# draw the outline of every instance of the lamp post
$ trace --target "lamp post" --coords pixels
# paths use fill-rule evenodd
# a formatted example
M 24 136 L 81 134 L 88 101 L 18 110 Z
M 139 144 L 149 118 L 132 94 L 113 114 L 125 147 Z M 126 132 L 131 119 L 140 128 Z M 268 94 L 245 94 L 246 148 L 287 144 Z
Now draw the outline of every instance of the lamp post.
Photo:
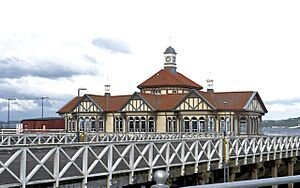
M 80 136 L 79 138 L 80 134 L 80 125 L 79 127 L 80 119 L 80 97 L 79 99 L 80 95 L 80 91 L 83 90 L 88 90 L 85 88 L 78 88 L 77 103 L 77 139 L 78 143 L 80 140 Z
M 7 116 L 8 118 L 7 123 L 9 127 L 10 121 L 10 101 L 16 100 L 16 98 L 10 98 L 6 99 L 8 100 L 8 116 Z
M 43 109 L 43 105 L 44 99 L 49 99 L 49 97 L 39 97 L 36 99 L 41 99 L 42 113 L 42 117 L 43 119 L 44 110 Z

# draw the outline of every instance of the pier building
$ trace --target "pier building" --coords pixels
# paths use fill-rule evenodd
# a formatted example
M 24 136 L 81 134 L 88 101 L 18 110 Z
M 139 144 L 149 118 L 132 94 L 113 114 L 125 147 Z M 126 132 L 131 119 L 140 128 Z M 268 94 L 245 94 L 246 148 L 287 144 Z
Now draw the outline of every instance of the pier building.
M 132 133 L 155 132 L 159 133 L 172 132 L 225 132 L 237 135 L 247 134 L 252 135 L 260 134 L 262 116 L 268 112 L 262 100 L 257 91 L 237 91 L 215 92 L 213 88 L 213 79 L 207 79 L 208 90 L 204 91 L 202 86 L 177 71 L 176 53 L 175 49 L 170 46 L 164 52 L 164 67 L 137 86 L 140 91 L 129 95 L 122 95 L 114 96 L 110 94 L 109 85 L 106 85 L 105 94 L 101 95 L 87 94 L 74 98 L 57 112 L 65 119 L 65 128 L 67 132 L 101 132 Z M 80 117 L 78 121 L 78 113 Z M 79 126 L 76 125 L 79 121 Z

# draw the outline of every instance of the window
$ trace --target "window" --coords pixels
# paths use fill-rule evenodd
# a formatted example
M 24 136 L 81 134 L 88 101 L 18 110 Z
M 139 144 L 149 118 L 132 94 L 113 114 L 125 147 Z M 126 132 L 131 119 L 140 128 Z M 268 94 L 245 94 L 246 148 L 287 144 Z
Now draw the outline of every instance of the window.
M 213 117 L 209 117 L 208 122 L 208 132 L 214 132 L 215 130 L 215 119 Z
M 177 132 L 177 121 L 175 117 L 173 117 L 172 121 L 173 119 L 173 132 Z
M 80 131 L 84 131 L 84 119 L 81 117 L 79 120 L 79 129 Z
M 148 128 L 149 132 L 154 132 L 155 130 L 155 122 L 153 117 L 149 117 L 148 122 Z
M 202 117 L 200 117 L 199 120 L 199 126 L 200 132 L 205 132 L 205 119 Z
M 135 121 L 134 121 L 135 123 L 135 127 L 134 132 L 140 132 L 140 118 L 139 117 L 135 117 Z
M 84 121 L 85 128 L 84 126 L 84 128 L 86 132 L 90 132 L 91 128 L 91 123 L 89 118 L 87 116 Z
M 92 117 L 91 120 L 91 131 L 94 132 L 96 131 L 96 121 L 94 117 Z
M 103 117 L 100 117 L 99 120 L 99 132 L 104 132 L 104 124 Z
M 146 121 L 145 117 L 141 117 L 141 132 L 146 132 Z
M 230 121 L 230 117 L 226 117 L 226 130 L 227 132 L 231 131 Z
M 247 128 L 246 130 L 247 124 L 247 122 L 245 117 L 242 117 L 240 120 L 240 134 L 246 134 Z
M 186 117 L 184 119 L 184 132 L 189 132 L 189 119 L 190 118 Z
M 131 116 L 129 119 L 128 125 L 129 125 L 128 131 L 130 132 L 134 132 L 134 120 Z
M 115 124 L 114 126 L 115 128 L 115 132 L 123 132 L 123 119 L 120 117 L 115 117 L 114 125 Z
M 225 130 L 225 121 L 224 117 L 221 117 L 220 122 L 220 127 L 221 125 L 220 130 L 220 131 L 224 132 Z
M 197 127 L 198 123 L 197 118 L 196 117 L 192 117 L 191 119 L 192 127 L 192 132 L 198 132 L 198 125 Z

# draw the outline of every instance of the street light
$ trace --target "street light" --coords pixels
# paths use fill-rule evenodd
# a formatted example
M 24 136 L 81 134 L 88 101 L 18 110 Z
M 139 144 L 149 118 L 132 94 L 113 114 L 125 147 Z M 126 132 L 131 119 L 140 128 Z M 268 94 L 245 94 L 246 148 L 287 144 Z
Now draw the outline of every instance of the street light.
M 44 112 L 43 107 L 43 103 L 44 99 L 49 99 L 49 97 L 39 97 L 36 99 L 41 99 L 42 113 L 42 119 L 43 117 Z
M 10 121 L 10 101 L 16 100 L 16 98 L 10 98 L 6 99 L 8 100 L 8 116 L 7 116 L 8 118 L 7 123 L 9 127 Z
M 83 90 L 87 90 L 87 88 L 78 88 L 77 104 L 77 139 L 78 143 L 80 140 L 79 135 L 80 137 L 80 129 L 79 131 L 80 127 L 79 125 L 80 121 L 80 98 L 79 100 L 80 95 L 80 91 Z

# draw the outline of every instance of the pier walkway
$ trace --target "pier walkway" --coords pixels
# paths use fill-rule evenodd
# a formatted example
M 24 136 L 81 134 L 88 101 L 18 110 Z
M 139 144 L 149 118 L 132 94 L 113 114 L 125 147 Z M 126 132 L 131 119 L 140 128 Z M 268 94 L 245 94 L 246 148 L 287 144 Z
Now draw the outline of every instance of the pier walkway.
M 76 135 L 68 134 L 59 134 L 55 135 L 47 134 L 49 136 L 32 135 L 1 135 L 0 154 L 0 187 L 7 187 L 20 186 L 24 188 L 28 185 L 44 184 L 50 187 L 59 187 L 71 181 L 80 181 L 81 187 L 89 187 L 90 183 L 89 179 L 97 178 L 100 186 L 107 187 L 116 187 L 122 185 L 127 185 L 141 183 L 148 181 L 152 181 L 153 171 L 160 169 L 165 170 L 169 175 L 169 177 L 175 177 L 198 173 L 201 171 L 209 171 L 223 168 L 224 159 L 227 158 L 231 166 L 239 166 L 292 157 L 299 156 L 300 142 L 300 137 L 294 137 L 283 136 L 273 137 L 262 136 L 258 137 L 244 137 L 230 136 L 225 139 L 220 135 L 186 134 L 170 134 L 120 135 L 111 134 L 103 135 L 89 135 L 84 138 L 86 142 L 77 143 Z M 224 149 L 228 148 L 228 154 L 224 155 Z

